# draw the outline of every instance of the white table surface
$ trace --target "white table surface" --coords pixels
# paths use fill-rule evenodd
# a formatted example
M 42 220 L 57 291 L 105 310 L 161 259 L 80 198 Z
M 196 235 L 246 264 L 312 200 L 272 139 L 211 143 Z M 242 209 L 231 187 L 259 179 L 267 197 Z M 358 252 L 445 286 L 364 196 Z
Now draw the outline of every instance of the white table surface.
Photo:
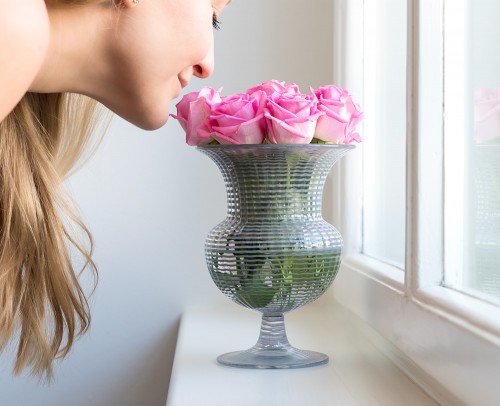
M 328 406 L 333 405 L 348 406 L 352 405 L 415 406 L 438 405 L 431 398 L 409 379 L 365 337 L 351 320 L 350 314 L 339 306 L 328 308 L 311 305 L 287 314 L 285 322 L 290 343 L 299 348 L 327 353 L 331 359 L 327 365 L 299 369 L 277 370 L 259 370 L 232 368 L 218 365 L 215 360 L 222 353 L 249 348 L 255 344 L 259 334 L 260 318 L 258 314 L 229 302 L 226 307 L 200 308 L 189 308 L 182 317 L 167 403 L 168 406 L 211 406 L 247 405 Z

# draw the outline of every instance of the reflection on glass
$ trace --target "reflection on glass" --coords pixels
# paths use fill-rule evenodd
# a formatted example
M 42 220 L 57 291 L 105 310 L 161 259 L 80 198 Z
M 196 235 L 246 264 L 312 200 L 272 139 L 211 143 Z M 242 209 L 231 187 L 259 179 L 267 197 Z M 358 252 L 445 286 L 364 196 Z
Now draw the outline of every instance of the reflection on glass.
M 496 0 L 467 0 L 465 10 L 465 105 L 468 124 L 465 133 L 466 156 L 465 197 L 466 208 L 465 218 L 466 230 L 463 281 L 462 289 L 496 301 L 500 300 L 500 49 L 497 44 L 500 39 L 500 25 L 497 20 L 500 13 L 500 3 Z

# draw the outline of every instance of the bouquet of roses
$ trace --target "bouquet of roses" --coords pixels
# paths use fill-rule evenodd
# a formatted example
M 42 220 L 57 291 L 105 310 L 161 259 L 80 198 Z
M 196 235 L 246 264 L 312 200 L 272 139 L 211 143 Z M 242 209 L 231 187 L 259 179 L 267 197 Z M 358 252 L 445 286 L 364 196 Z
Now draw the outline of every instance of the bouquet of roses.
M 310 90 L 310 94 L 302 94 L 296 84 L 272 80 L 250 88 L 245 92 L 221 97 L 221 89 L 215 90 L 209 87 L 203 87 L 200 91 L 186 94 L 176 106 L 177 114 L 171 116 L 177 119 L 186 133 L 186 140 L 189 145 L 198 146 L 212 143 L 229 144 L 259 144 L 263 143 L 284 144 L 301 144 L 316 143 L 347 144 L 361 141 L 357 128 L 363 117 L 363 113 L 347 91 L 334 85 L 329 85 Z

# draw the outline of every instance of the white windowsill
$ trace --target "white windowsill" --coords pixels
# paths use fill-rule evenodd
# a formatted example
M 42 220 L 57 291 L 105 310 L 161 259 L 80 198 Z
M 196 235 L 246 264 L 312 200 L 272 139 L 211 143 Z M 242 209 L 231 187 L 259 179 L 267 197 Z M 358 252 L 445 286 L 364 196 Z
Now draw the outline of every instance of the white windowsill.
M 217 365 L 214 359 L 222 353 L 248 348 L 255 344 L 259 331 L 260 319 L 258 314 L 228 302 L 227 306 L 207 308 L 190 308 L 183 314 L 178 338 L 167 406 L 216 405 L 220 406 L 231 405 L 318 405 L 385 405 L 416 405 L 420 406 L 437 405 L 424 391 L 401 372 L 366 334 L 366 329 L 355 316 L 336 303 L 326 305 L 312 304 L 286 315 L 287 332 L 291 344 L 300 348 L 324 352 L 331 356 L 328 365 L 310 368 L 286 370 L 255 370 L 231 368 Z
M 497 405 L 500 398 L 500 389 L 497 384 L 500 368 L 500 344 L 498 338 L 498 308 L 454 291 L 440 287 L 422 287 L 404 294 L 401 275 L 390 275 L 378 266 L 373 266 L 372 260 L 358 255 L 344 258 L 340 272 L 333 286 L 333 298 L 355 314 L 357 319 L 362 320 L 359 325 L 377 333 L 371 334 L 372 342 L 409 376 L 443 405 Z

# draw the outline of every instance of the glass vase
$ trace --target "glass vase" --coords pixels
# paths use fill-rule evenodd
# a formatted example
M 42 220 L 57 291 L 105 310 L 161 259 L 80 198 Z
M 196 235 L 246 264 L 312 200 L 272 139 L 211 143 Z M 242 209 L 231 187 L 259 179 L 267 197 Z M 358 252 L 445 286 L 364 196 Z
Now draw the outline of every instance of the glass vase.
M 208 234 L 205 245 L 206 262 L 211 276 L 217 287 L 230 299 L 243 306 L 261 313 L 262 317 L 260 336 L 255 346 L 249 349 L 221 355 L 217 359 L 219 364 L 236 367 L 253 368 L 298 368 L 328 363 L 328 356 L 321 353 L 293 348 L 287 339 L 284 321 L 284 314 L 314 301 L 328 289 L 337 274 L 340 265 L 343 245 L 342 238 L 337 229 L 323 219 L 321 210 L 323 190 L 327 175 L 336 161 L 355 146 L 349 145 L 330 145 L 314 144 L 300 145 L 261 144 L 257 145 L 209 145 L 197 149 L 210 157 L 222 172 L 227 192 L 227 217 Z

